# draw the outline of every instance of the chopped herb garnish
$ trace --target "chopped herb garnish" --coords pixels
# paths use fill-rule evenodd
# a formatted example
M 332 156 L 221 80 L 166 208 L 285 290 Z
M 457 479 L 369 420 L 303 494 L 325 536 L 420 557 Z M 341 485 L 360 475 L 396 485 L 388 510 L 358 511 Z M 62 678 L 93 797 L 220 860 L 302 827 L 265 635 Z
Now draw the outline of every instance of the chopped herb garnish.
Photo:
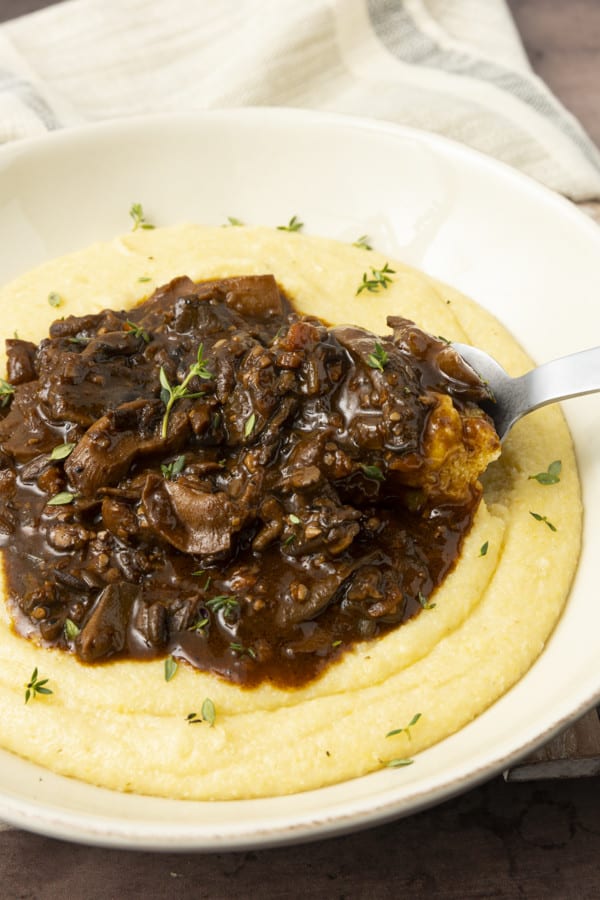
M 77 637 L 80 632 L 80 629 L 72 619 L 66 617 L 64 624 L 64 631 L 65 637 L 69 640 L 73 640 Z
M 417 597 L 419 603 L 423 609 L 428 610 L 432 609 L 436 607 L 436 603 L 430 603 L 427 598 L 423 595 L 421 591 L 419 591 Z
M 403 767 L 408 766 L 414 763 L 414 760 L 409 758 L 396 758 L 386 762 L 386 767 L 394 768 L 399 767 Z
M 360 467 L 366 476 L 371 479 L 382 482 L 385 478 L 382 471 L 378 466 L 374 465 L 360 464 Z
M 67 491 L 63 491 L 58 493 L 48 500 L 46 505 L 55 506 L 66 505 L 74 501 L 75 495 Z
M 538 473 L 538 474 L 529 476 L 529 480 L 535 480 L 542 485 L 552 485 L 560 482 L 560 475 L 562 467 L 562 464 L 560 460 L 556 460 L 549 465 L 547 471 Z
M 336 648 L 340 646 L 342 644 L 342 640 L 336 640 L 331 643 L 332 648 Z
M 137 278 L 138 283 L 146 283 L 152 281 L 152 278 L 149 276 L 141 276 Z
M 240 606 L 239 601 L 233 596 L 223 595 L 219 595 L 206 601 L 205 606 L 213 613 L 223 612 L 223 616 L 227 619 L 231 617 L 234 613 L 238 612 Z
M 173 656 L 169 656 L 165 659 L 164 668 L 164 677 L 166 682 L 170 682 L 174 677 L 176 673 L 178 668 L 178 664 Z
M 76 442 L 65 442 L 54 447 L 50 455 L 50 460 L 59 460 L 67 458 L 73 450 L 76 445 Z
M 202 724 L 203 720 L 197 713 L 193 712 L 187 715 L 186 720 L 189 724 Z
M 235 653 L 241 656 L 246 655 L 253 659 L 256 659 L 256 652 L 250 647 L 246 647 L 240 643 L 232 642 L 229 646 Z
M 421 717 L 422 713 L 416 713 L 412 718 L 408 725 L 404 727 L 396 729 L 391 731 L 386 734 L 386 738 L 405 733 L 410 741 L 411 738 L 410 729 L 418 722 Z
M 482 545 L 480 549 L 479 556 L 482 557 L 486 556 L 489 546 L 489 541 L 485 541 Z
M 47 298 L 49 305 L 53 307 L 57 307 L 61 306 L 62 302 L 62 298 L 60 294 L 53 291 L 48 294 L 48 298 Z
M 223 227 L 240 227 L 244 225 L 244 222 L 236 217 L 228 216 L 228 223 Z
M 167 464 L 161 464 L 161 471 L 165 479 L 171 480 L 181 473 L 185 465 L 185 455 L 181 454 L 174 460 Z
M 15 391 L 15 387 L 11 384 L 5 380 L 0 378 L 0 406 L 6 406 Z
M 363 273 L 362 281 L 356 292 L 357 295 L 366 290 L 370 292 L 377 292 L 382 289 L 386 289 L 393 279 L 388 276 L 395 274 L 395 270 L 391 269 L 386 261 L 382 269 L 378 269 L 371 267 L 371 277 L 370 279 L 367 272 Z
M 290 513 L 288 517 L 290 523 L 297 525 L 301 524 L 301 522 L 300 518 L 296 515 L 292 513 Z
M 304 223 L 299 221 L 295 214 L 289 221 L 287 225 L 283 225 L 277 226 L 277 230 L 280 230 L 292 232 L 298 232 L 304 227 Z
M 149 343 L 150 339 L 150 336 L 146 330 L 140 326 L 130 320 L 126 320 L 126 324 L 128 327 L 128 331 L 134 334 L 135 337 L 141 337 L 145 343 Z
M 49 678 L 40 679 L 38 673 L 38 668 L 36 667 L 33 671 L 30 680 L 26 685 L 25 696 L 25 703 L 39 695 L 49 695 L 54 692 L 46 686 L 48 682 Z
M 203 630 L 210 620 L 206 617 L 204 617 L 193 625 L 189 627 L 188 631 L 194 631 L 199 632 Z
M 293 534 L 291 534 L 282 542 L 282 546 L 286 547 L 287 546 L 291 544 L 295 540 L 296 536 Z
M 530 511 L 530 515 L 537 521 L 545 523 L 551 531 L 556 532 L 557 530 L 556 526 L 548 520 L 546 516 L 541 514 Z
M 133 221 L 132 231 L 138 230 L 139 228 L 147 230 L 154 229 L 154 225 L 147 222 L 144 214 L 142 205 L 139 203 L 133 203 L 130 209 L 129 214 Z
M 203 392 L 189 392 L 187 386 L 193 377 L 208 380 L 213 378 L 213 374 L 206 367 L 203 357 L 203 345 L 199 344 L 197 355 L 197 362 L 191 365 L 184 379 L 180 384 L 170 385 L 163 367 L 161 365 L 159 376 L 162 388 L 161 398 L 165 406 L 165 412 L 162 423 L 161 434 L 163 439 L 167 437 L 168 422 L 169 416 L 174 403 L 181 399 L 201 396 Z
M 210 727 L 213 727 L 215 722 L 216 716 L 216 712 L 214 704 L 212 700 L 207 697 L 203 702 L 201 710 L 202 717 L 205 722 L 207 722 Z
M 256 416 L 253 412 L 246 421 L 244 427 L 244 436 L 249 437 L 252 433 L 255 427 L 256 421 Z
M 373 249 L 369 242 L 369 238 L 368 235 L 361 235 L 354 243 L 353 241 L 353 246 L 358 248 L 363 249 L 370 251 Z

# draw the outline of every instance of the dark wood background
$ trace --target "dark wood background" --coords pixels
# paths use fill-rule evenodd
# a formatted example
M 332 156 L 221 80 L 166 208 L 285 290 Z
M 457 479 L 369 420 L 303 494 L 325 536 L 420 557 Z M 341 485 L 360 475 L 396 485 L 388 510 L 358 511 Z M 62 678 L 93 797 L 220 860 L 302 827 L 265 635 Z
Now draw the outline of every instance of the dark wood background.
M 0 900 L 43 900 L 125 898 L 294 898 L 344 900 L 400 898 L 523 898 L 600 899 L 600 777 L 584 779 L 507 784 L 499 778 L 431 810 L 392 823 L 339 838 L 293 847 L 236 853 L 164 855 L 93 848 L 61 842 L 14 830 L 0 831 Z M 595 140 L 600 143 L 600 0 L 508 0 L 534 68 L 581 121 Z M 0 0 L 0 22 L 50 5 L 53 0 Z

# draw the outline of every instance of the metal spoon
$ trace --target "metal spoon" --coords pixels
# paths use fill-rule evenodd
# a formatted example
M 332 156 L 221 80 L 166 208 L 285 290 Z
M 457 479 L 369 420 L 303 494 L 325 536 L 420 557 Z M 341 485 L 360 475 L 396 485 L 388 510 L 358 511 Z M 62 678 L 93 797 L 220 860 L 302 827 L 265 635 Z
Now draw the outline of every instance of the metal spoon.
M 494 422 L 500 441 L 504 439 L 514 424 L 526 414 L 544 405 L 573 397 L 600 391 L 600 347 L 585 350 L 544 364 L 519 377 L 511 378 L 494 359 L 482 350 L 460 343 L 451 344 L 464 360 L 490 388 L 495 401 L 487 401 L 482 406 Z

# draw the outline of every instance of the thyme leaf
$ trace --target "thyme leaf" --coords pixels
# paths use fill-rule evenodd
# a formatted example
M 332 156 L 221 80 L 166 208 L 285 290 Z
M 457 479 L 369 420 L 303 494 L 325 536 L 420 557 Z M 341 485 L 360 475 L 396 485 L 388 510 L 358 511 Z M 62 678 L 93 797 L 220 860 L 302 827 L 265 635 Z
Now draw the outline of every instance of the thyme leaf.
M 386 479 L 381 469 L 376 465 L 360 464 L 360 467 L 365 475 L 369 478 L 377 481 L 382 482 Z
M 201 710 L 202 719 L 207 722 L 210 727 L 213 727 L 215 722 L 216 716 L 216 710 L 213 702 L 208 696 L 203 702 Z
M 166 682 L 170 682 L 174 677 L 176 673 L 178 668 L 178 663 L 171 654 L 165 659 L 164 666 L 164 677 Z
M 49 305 L 56 308 L 62 305 L 62 298 L 60 294 L 54 291 L 53 291 L 48 294 L 48 298 L 47 298 Z
M 425 597 L 421 591 L 419 591 L 417 597 L 419 603 L 423 609 L 428 610 L 432 609 L 436 607 L 436 603 L 430 603 L 426 597 Z
M 80 632 L 80 629 L 72 619 L 66 617 L 64 624 L 64 631 L 65 637 L 69 640 L 73 640 L 77 637 Z
M 353 242 L 352 246 L 369 251 L 373 249 L 369 242 L 369 238 L 368 235 L 361 235 L 357 240 Z
M 54 447 L 50 455 L 50 460 L 59 460 L 67 458 L 73 450 L 76 445 L 76 442 L 65 442 Z
M 76 495 L 71 493 L 67 491 L 63 491 L 58 493 L 48 500 L 46 504 L 48 506 L 57 506 L 71 504 L 74 500 Z

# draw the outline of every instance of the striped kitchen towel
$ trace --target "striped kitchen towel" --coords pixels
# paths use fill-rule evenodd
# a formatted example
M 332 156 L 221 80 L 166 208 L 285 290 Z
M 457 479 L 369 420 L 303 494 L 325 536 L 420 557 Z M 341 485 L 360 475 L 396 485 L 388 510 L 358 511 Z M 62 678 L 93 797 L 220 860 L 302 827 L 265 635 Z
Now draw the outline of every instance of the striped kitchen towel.
M 186 0 L 71 0 L 0 26 L 0 143 L 70 125 L 144 113 L 256 105 L 292 106 L 356 114 L 414 126 L 447 135 L 506 162 L 576 200 L 600 198 L 600 154 L 587 135 L 530 68 L 504 0 L 213 0 L 209 3 Z

